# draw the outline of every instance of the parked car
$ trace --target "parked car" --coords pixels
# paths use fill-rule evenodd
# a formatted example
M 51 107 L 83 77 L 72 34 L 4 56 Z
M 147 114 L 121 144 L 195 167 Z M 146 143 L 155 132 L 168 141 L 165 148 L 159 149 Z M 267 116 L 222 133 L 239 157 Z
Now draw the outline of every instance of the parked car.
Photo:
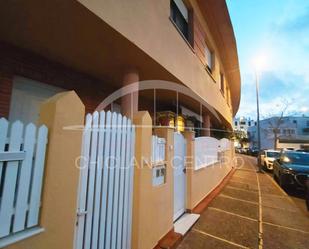
M 269 170 L 273 170 L 273 162 L 280 157 L 280 152 L 275 150 L 262 150 L 259 155 L 260 156 L 260 160 L 261 164 L 264 168 L 265 169 Z
M 292 151 L 282 151 L 280 155 L 279 159 L 275 160 L 273 164 L 273 176 L 276 181 L 283 187 L 293 186 L 297 186 L 305 188 L 306 182 L 309 175 L 309 153 L 300 152 Z
M 248 150 L 247 154 L 253 156 L 257 157 L 259 153 L 259 150 L 256 148 L 252 148 L 248 149 Z

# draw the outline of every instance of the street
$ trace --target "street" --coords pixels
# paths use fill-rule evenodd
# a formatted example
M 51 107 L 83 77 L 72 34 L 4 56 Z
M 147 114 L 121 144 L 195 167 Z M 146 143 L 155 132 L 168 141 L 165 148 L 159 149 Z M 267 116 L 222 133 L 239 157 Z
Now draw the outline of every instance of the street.
M 263 248 L 272 249 L 276 248 L 285 249 L 295 248 L 300 249 L 309 247 L 309 218 L 308 213 L 305 208 L 305 201 L 296 196 L 290 197 L 275 183 L 269 174 L 256 174 L 256 159 L 248 156 L 240 156 L 244 161 L 244 165 L 237 169 L 229 182 L 218 196 L 214 199 L 206 210 L 201 215 L 201 217 L 184 239 L 178 248 L 180 249 L 217 248 Z

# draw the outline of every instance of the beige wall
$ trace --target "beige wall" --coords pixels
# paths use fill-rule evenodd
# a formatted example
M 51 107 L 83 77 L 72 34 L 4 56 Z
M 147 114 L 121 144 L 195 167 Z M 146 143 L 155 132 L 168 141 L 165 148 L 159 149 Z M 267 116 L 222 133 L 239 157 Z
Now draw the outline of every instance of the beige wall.
M 83 72 L 103 82 L 104 89 L 98 89 L 97 93 L 103 97 L 106 87 L 108 92 L 116 90 L 121 84 L 124 71 L 129 67 L 136 67 L 139 71 L 141 80 L 158 79 L 169 80 L 184 84 L 193 90 L 218 111 L 230 124 L 232 120 L 231 108 L 227 105 L 227 99 L 221 94 L 219 84 L 219 70 L 225 72 L 226 79 L 231 87 L 234 114 L 238 107 L 240 96 L 239 92 L 240 80 L 236 46 L 233 41 L 234 35 L 226 7 L 225 0 L 189 0 L 195 13 L 205 32 L 207 41 L 211 43 L 216 55 L 216 69 L 213 77 L 209 74 L 195 52 L 182 37 L 170 19 L 170 0 L 96 0 L 62 1 L 18 0 L 13 6 L 5 1 L 1 2 L 0 12 L 3 20 L 0 24 L 1 40 L 13 45 L 33 52 L 47 59 L 78 71 Z M 208 16 L 206 10 L 211 12 Z M 10 23 L 10 29 L 6 28 Z M 31 29 L 26 28 L 31 25 Z
M 166 0 L 132 0 L 128 1 L 124 0 L 120 1 L 108 0 L 103 1 L 99 0 L 78 0 L 85 6 L 136 45 L 160 64 L 182 82 L 203 98 L 226 118 L 228 122 L 232 123 L 232 117 L 231 108 L 228 106 L 227 101 L 220 91 L 219 80 L 219 72 L 224 71 L 219 52 L 214 42 L 195 0 L 190 0 L 196 14 L 205 30 L 208 39 L 216 55 L 216 70 L 213 77 L 208 73 L 192 49 L 182 37 L 169 19 L 170 13 L 170 1 Z M 164 37 L 164 39 L 158 39 L 158 37 Z
M 46 125 L 49 129 L 48 142 L 46 156 L 45 170 L 42 195 L 42 206 L 40 220 L 40 226 L 46 230 L 35 236 L 23 240 L 5 248 L 12 249 L 69 249 L 73 248 L 74 234 L 76 218 L 77 193 L 77 189 L 79 178 L 79 171 L 75 166 L 75 160 L 80 154 L 82 133 L 79 131 L 64 130 L 63 127 L 71 125 L 84 125 L 84 106 L 74 91 L 57 94 L 53 97 L 43 104 L 41 108 L 39 122 Z
M 185 137 L 187 140 L 187 152 L 188 158 L 187 165 L 187 195 L 186 208 L 189 210 L 193 210 L 213 189 L 217 187 L 232 168 L 232 151 L 225 152 L 223 156 L 225 157 L 226 161 L 223 163 L 217 163 L 204 168 L 198 170 L 194 170 L 194 134 L 191 132 L 186 132 Z

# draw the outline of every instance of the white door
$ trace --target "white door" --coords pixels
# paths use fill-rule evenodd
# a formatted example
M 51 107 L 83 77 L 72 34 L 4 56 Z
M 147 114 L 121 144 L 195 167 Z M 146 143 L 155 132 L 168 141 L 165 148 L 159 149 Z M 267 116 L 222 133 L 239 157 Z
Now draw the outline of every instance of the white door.
M 29 123 L 31 122 L 35 123 L 38 121 L 40 105 L 46 100 L 54 95 L 59 92 L 64 91 L 63 89 L 46 84 L 25 78 L 21 77 L 14 77 L 12 93 L 10 107 L 9 120 L 12 122 L 16 120 L 20 120 L 25 123 Z
M 86 121 L 85 128 L 83 132 L 82 155 L 79 186 L 78 191 L 78 199 L 77 218 L 75 234 L 75 244 L 74 249 L 131 249 L 132 221 L 134 162 L 135 128 L 130 119 L 128 119 L 120 114 L 101 111 L 101 113 L 95 112 L 86 116 Z
M 185 207 L 186 185 L 185 165 L 186 147 L 186 141 L 181 133 L 175 132 L 174 135 L 174 157 L 173 161 L 174 173 L 174 215 L 173 219 L 174 221 L 180 217 L 185 211 Z

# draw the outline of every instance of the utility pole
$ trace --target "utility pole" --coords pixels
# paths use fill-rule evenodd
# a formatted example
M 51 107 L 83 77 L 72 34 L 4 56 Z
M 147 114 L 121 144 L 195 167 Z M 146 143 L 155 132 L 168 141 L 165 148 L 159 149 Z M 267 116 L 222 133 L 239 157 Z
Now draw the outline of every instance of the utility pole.
M 261 142 L 260 125 L 260 121 L 259 104 L 259 79 L 257 70 L 255 70 L 256 88 L 256 93 L 257 111 L 257 126 L 258 144 L 258 161 L 257 159 L 258 167 L 258 173 L 263 173 L 262 168 L 260 155 L 261 147 Z

